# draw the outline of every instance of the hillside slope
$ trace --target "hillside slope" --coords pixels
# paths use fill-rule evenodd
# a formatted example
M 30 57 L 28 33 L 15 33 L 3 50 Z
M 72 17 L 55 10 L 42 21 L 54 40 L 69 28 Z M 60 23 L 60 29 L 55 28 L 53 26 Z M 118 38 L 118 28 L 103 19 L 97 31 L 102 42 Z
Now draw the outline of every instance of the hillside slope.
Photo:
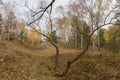
M 0 41 L 0 80 L 119 80 L 120 78 L 120 54 L 109 54 L 105 52 L 102 52 L 102 54 L 96 54 L 92 55 L 88 54 L 82 57 L 81 59 L 71 66 L 69 73 L 64 77 L 60 78 L 53 77 L 47 66 L 53 67 L 54 65 L 54 50 L 47 48 L 49 49 L 38 50 L 40 49 L 36 50 L 27 48 L 18 43 L 14 42 Z M 60 49 L 62 53 L 60 56 L 60 65 L 59 63 L 60 68 L 60 72 L 65 69 L 65 65 L 67 61 L 68 60 L 72 59 L 78 52 L 78 50 L 68 50 Z M 92 53 L 97 53 L 96 51 L 92 51 Z
M 35 53 L 33 52 L 39 52 L 37 51 L 36 51 L 26 48 L 20 44 L 15 42 L 0 41 L 0 80 L 47 80 L 49 79 L 49 75 L 48 77 L 45 77 L 45 74 L 48 73 L 48 72 L 44 64 L 45 57 L 39 56 L 38 57 L 38 53 L 37 54 L 37 55 L 32 55 Z M 52 78 L 51 76 L 50 79 L 54 80 L 53 76 Z

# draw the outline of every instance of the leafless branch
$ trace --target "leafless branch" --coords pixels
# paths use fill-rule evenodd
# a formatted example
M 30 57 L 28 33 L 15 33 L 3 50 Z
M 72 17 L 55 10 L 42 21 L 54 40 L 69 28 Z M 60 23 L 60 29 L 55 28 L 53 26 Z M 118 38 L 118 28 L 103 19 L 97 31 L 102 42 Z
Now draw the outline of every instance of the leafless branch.
M 84 50 L 78 55 L 73 59 L 67 62 L 65 71 L 60 74 L 59 75 L 58 73 L 54 75 L 58 77 L 63 77 L 64 76 L 68 73 L 71 66 L 72 65 L 82 57 L 86 52 L 89 48 L 90 42 L 91 39 L 94 33 L 100 28 L 104 26 L 111 25 L 120 25 L 119 23 L 114 24 L 116 23 L 112 23 L 112 20 L 115 18 L 111 18 L 110 22 L 109 23 L 105 23 L 107 17 L 109 17 L 111 12 L 109 13 L 108 14 L 105 19 L 103 24 L 97 27 L 95 27 L 97 28 L 93 30 L 88 37 L 88 41 L 86 46 Z
M 52 6 L 55 1 L 56 0 L 52 0 L 50 4 L 48 4 L 48 5 L 44 10 L 44 8 L 33 15 L 34 16 L 41 13 L 41 15 L 36 19 L 29 23 L 28 25 L 30 25 L 35 22 L 42 18 L 42 17 L 49 8 L 51 8 L 50 13 L 52 10 Z
M 120 5 L 115 7 L 108 13 L 109 14 L 105 17 L 104 24 L 105 24 L 107 19 L 114 10 L 120 6 Z
M 25 7 L 27 7 L 31 12 L 36 13 L 36 12 L 31 9 L 27 4 L 27 1 L 25 0 Z
M 45 38 L 50 39 L 50 38 L 40 31 L 39 31 L 34 27 L 31 26 L 32 29 L 36 32 L 44 36 Z

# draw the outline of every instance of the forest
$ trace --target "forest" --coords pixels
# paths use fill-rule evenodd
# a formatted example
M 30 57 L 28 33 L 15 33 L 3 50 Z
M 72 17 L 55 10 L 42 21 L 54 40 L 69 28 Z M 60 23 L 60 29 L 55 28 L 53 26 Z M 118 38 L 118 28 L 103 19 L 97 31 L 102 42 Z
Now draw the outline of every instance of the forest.
M 56 0 L 0 0 L 0 80 L 119 80 L 120 78 L 120 0 L 68 0 L 64 1 Z

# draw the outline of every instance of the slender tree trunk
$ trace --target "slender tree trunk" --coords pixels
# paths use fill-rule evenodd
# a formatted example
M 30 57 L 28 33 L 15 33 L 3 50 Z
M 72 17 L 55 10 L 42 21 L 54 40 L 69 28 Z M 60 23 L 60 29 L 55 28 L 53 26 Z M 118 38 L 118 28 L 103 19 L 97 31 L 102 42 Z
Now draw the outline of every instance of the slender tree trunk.
M 77 28 L 75 26 L 75 48 L 77 48 Z
M 83 47 L 83 4 L 82 6 L 82 29 L 81 40 L 81 50 Z M 83 2 L 83 0 L 82 0 L 82 4 Z
M 92 43 L 93 45 L 93 49 L 95 49 L 95 43 L 93 39 Z
M 83 47 L 83 34 L 81 34 L 81 50 Z
M 1 29 L 0 39 L 3 40 L 3 31 Z
M 57 47 L 55 47 L 56 51 L 55 62 L 55 70 L 57 70 L 57 69 L 59 65 L 58 66 L 59 62 L 59 48 Z
M 99 28 L 97 31 L 98 38 L 97 36 L 98 46 L 98 50 L 100 50 L 100 42 L 99 31 L 98 32 Z
M 58 69 L 59 59 L 59 49 L 57 45 L 53 42 L 51 38 L 50 38 L 49 42 L 50 40 L 50 42 L 54 47 L 56 51 L 55 58 L 55 65 L 54 70 L 56 73 L 57 67 Z

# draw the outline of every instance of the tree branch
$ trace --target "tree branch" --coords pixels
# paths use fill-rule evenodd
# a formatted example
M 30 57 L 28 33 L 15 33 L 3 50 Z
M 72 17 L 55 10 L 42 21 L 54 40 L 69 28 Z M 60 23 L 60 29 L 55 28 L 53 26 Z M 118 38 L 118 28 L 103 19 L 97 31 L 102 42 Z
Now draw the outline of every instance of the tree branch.
M 50 12 L 52 12 L 52 6 L 55 1 L 56 0 L 52 0 L 50 4 L 44 9 L 44 8 L 33 15 L 33 17 L 36 16 L 36 15 L 41 13 L 41 15 L 36 19 L 29 23 L 28 25 L 30 25 L 35 22 L 42 18 L 42 17 L 49 8 L 51 8 Z
M 112 24 L 112 20 L 115 18 L 111 18 L 110 22 L 109 23 L 105 23 L 107 17 L 109 17 L 111 12 L 109 13 L 108 14 L 105 19 L 103 24 L 97 27 L 96 26 L 96 30 L 95 28 L 88 37 L 88 41 L 86 46 L 84 50 L 78 55 L 73 59 L 72 60 L 67 62 L 65 71 L 60 74 L 58 72 L 57 74 L 55 73 L 56 78 L 57 77 L 61 77 L 66 76 L 69 71 L 69 70 L 71 66 L 72 65 L 77 61 L 86 53 L 89 48 L 91 38 L 96 31 L 100 28 L 104 26 L 111 25 L 120 25 L 120 23 L 115 23 L 117 24 L 113 23 Z
M 25 1 L 25 7 L 27 7 L 31 12 L 36 13 L 36 12 L 31 9 L 27 4 L 26 0 Z

